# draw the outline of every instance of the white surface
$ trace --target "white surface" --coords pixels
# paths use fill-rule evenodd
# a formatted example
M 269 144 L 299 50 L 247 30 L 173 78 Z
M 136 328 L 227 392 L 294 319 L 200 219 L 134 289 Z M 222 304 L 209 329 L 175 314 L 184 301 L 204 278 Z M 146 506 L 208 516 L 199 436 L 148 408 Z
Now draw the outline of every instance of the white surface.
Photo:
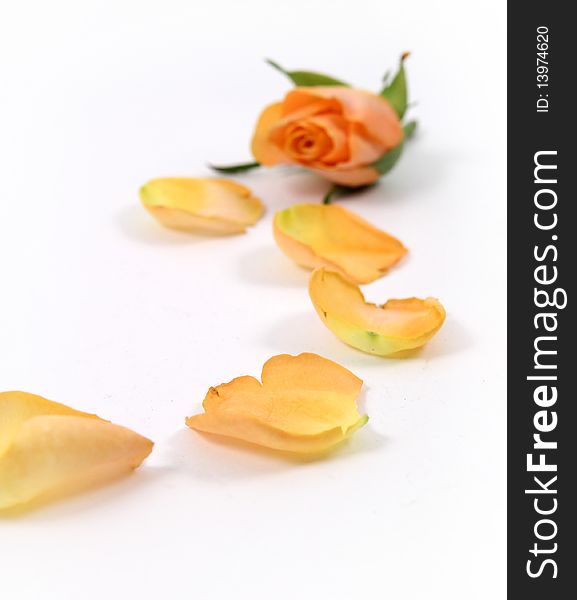
M 2 2 L 0 17 L 0 272 L 0 389 L 23 389 L 98 414 L 150 436 L 157 446 L 144 468 L 119 483 L 0 522 L 0 597 L 7 600 L 134 598 L 207 599 L 496 599 L 505 597 L 505 6 L 501 3 L 351 1 L 235 2 Z M 320 200 L 327 184 L 306 174 L 258 173 L 243 178 L 268 205 L 267 217 L 246 235 L 222 239 L 192 237 L 160 229 L 138 205 L 137 187 L 156 175 L 208 175 L 205 163 L 249 160 L 248 142 L 258 111 L 290 86 L 261 60 L 268 55 L 286 66 L 322 70 L 376 90 L 384 71 L 395 66 L 400 51 L 414 51 L 406 67 L 421 129 L 393 174 L 377 188 L 347 201 L 346 205 L 402 239 L 411 252 L 404 264 L 365 290 L 372 301 L 415 295 L 440 297 L 449 312 L 445 327 L 417 358 L 384 360 L 345 347 L 318 321 L 306 293 L 307 274 L 282 256 L 271 236 L 272 212 L 294 202 Z M 371 422 L 329 460 L 299 464 L 272 455 L 223 445 L 184 428 L 183 418 L 197 411 L 208 387 L 242 374 L 259 375 L 262 363 L 275 353 L 313 351 L 344 364 L 367 382 L 362 404 Z

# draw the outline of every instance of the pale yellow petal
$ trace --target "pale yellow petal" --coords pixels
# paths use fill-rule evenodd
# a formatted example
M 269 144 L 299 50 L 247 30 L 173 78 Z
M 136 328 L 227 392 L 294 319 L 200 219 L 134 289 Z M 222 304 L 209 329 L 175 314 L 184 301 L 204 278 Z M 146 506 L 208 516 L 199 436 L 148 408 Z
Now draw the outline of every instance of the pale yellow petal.
M 264 208 L 260 200 L 254 196 L 248 188 L 236 182 L 217 178 L 163 178 L 153 180 L 144 185 L 140 191 L 141 200 L 146 209 L 161 223 L 167 227 L 184 231 L 229 234 L 244 232 L 248 226 L 255 224 L 262 216 Z
M 6 392 L 0 395 L 0 509 L 4 509 L 55 494 L 72 491 L 110 479 L 137 467 L 152 450 L 152 441 L 126 428 L 110 423 L 90 414 L 80 412 L 37 396 L 20 392 Z

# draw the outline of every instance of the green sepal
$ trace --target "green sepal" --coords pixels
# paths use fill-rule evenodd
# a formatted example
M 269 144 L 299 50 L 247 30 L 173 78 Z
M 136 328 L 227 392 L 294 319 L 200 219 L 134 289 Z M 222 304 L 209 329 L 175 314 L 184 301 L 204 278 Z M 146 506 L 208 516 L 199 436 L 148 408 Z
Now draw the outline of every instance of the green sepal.
M 408 95 L 405 71 L 404 66 L 404 62 L 410 53 L 406 52 L 401 55 L 398 71 L 391 82 L 386 85 L 380 93 L 382 97 L 386 98 L 394 109 L 400 119 L 402 119 L 407 109 L 408 101 Z
M 381 176 L 387 174 L 395 165 L 399 159 L 402 153 L 404 143 L 402 142 L 395 147 L 381 156 L 381 157 L 371 165 L 378 171 Z
M 261 166 L 259 162 L 252 162 L 250 163 L 245 163 L 233 165 L 216 165 L 208 164 L 209 168 L 220 173 L 231 174 L 244 172 Z
M 417 127 L 417 121 L 413 120 L 408 122 L 403 126 L 404 134 L 404 138 L 405 140 L 411 138 L 414 133 Z
M 404 140 L 395 147 L 381 156 L 372 166 L 378 171 L 381 176 L 387 174 L 395 166 L 403 151 L 404 142 L 412 136 L 417 126 L 417 122 L 413 120 L 408 122 L 403 126 L 404 136 Z
M 330 76 L 319 73 L 307 71 L 287 71 L 277 63 L 267 58 L 266 62 L 274 68 L 286 76 L 298 87 L 327 86 L 342 86 L 349 87 L 349 84 Z

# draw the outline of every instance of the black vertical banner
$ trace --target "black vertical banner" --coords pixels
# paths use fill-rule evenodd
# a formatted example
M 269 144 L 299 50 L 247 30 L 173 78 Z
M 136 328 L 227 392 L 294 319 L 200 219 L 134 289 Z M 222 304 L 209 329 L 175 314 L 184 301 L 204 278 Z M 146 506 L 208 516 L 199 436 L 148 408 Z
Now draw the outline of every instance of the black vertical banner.
M 571 30 L 570 3 L 529 1 L 508 5 L 508 413 L 508 596 L 512 598 L 557 600 L 577 597 L 574 586 L 577 536 L 574 519 L 577 508 L 577 412 L 572 377 L 577 374 L 577 347 L 573 339 L 576 332 L 573 308 L 577 258 L 577 231 L 572 219 L 577 199 L 571 179 L 577 176 L 577 144 L 570 140 L 576 130 L 569 107 L 574 87 L 575 32 Z

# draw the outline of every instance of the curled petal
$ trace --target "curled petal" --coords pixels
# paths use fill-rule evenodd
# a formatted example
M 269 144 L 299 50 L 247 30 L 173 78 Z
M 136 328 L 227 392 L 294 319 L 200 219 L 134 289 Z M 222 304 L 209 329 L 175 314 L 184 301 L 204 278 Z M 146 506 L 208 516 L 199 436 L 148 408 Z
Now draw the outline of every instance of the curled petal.
M 307 204 L 299 204 L 276 213 L 273 222 L 273 231 L 277 243 L 284 253 L 301 266 L 311 268 L 326 266 L 340 273 L 353 282 L 368 283 L 380 277 L 403 257 L 407 251 L 399 240 L 380 230 L 349 210 L 339 205 Z
M 295 119 L 303 119 L 315 116 L 320 114 L 335 113 L 342 114 L 342 107 L 338 100 L 314 93 L 311 87 L 296 87 L 289 91 L 286 95 L 282 103 L 282 115 L 285 123 Z
M 322 158 L 325 164 L 347 163 L 346 162 L 351 154 L 347 137 L 347 122 L 339 115 L 329 114 L 312 117 L 307 121 L 322 128 L 331 139 L 331 150 Z
M 34 395 L 21 392 L 0 392 L 0 509 L 4 509 L 49 495 L 93 485 L 134 469 L 151 453 L 153 442 L 128 429 L 105 421 L 94 415 L 84 413 Z
M 443 324 L 445 317 L 445 310 L 438 300 L 431 298 L 422 299 L 412 298 L 397 300 L 390 300 L 381 306 L 366 302 L 361 290 L 355 285 L 347 281 L 341 275 L 321 267 L 312 273 L 309 284 L 310 297 L 317 312 L 327 327 L 340 339 L 351 346 L 368 353 L 383 356 L 387 356 L 420 347 L 433 337 Z
M 167 227 L 180 230 L 230 234 L 244 232 L 248 226 L 255 224 L 265 212 L 261 201 L 252 195 L 251 191 L 244 186 L 226 179 L 210 178 L 164 178 L 150 181 L 141 188 L 140 193 L 141 200 L 146 209 L 160 222 Z
M 265 363 L 262 373 L 262 383 L 250 376 L 239 377 L 228 383 L 210 388 L 203 403 L 204 412 L 186 419 L 186 424 L 195 430 L 231 437 L 255 444 L 279 450 L 302 454 L 314 454 L 324 452 L 344 440 L 354 431 L 366 423 L 368 418 L 359 414 L 355 401 L 363 382 L 345 368 L 327 359 L 311 353 L 304 353 L 297 356 L 283 355 L 275 356 Z
M 283 150 L 288 157 L 304 164 L 311 163 L 320 156 L 324 155 L 329 152 L 333 145 L 331 138 L 323 128 L 310 122 L 304 124 L 297 122 L 286 128 L 284 140 L 279 140 L 283 145 Z

